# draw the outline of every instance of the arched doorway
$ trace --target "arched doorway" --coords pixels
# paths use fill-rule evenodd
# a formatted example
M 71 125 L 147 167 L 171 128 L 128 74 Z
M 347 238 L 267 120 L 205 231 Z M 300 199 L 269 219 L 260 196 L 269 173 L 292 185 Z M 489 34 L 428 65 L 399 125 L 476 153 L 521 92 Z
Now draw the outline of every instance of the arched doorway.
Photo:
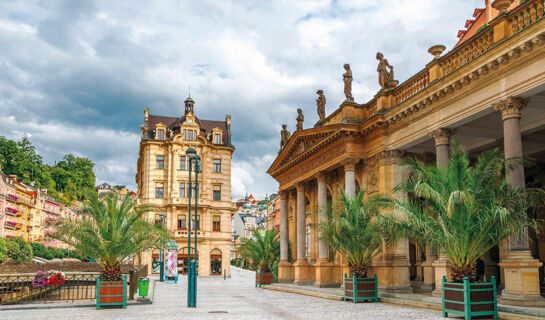
M 182 247 L 184 248 L 179 249 L 177 253 L 177 262 L 178 270 L 179 274 L 180 274 L 184 275 L 188 273 L 188 267 L 189 263 L 188 258 L 188 248 L 186 247 Z M 191 249 L 191 255 L 192 259 L 195 259 L 195 250 L 193 246 Z M 198 271 L 198 250 L 197 252 L 197 273 Z
M 220 250 L 218 249 L 213 249 L 210 254 L 210 259 L 211 263 L 210 268 L 210 274 L 213 275 L 221 275 L 222 273 L 222 254 Z

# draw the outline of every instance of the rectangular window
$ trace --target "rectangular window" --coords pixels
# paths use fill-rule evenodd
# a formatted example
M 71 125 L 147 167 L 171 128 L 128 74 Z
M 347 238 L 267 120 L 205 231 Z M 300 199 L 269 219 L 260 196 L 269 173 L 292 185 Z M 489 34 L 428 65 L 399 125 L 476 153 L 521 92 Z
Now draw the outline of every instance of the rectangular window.
M 197 218 L 197 223 L 195 228 L 194 217 L 192 217 L 193 225 L 192 225 L 194 229 L 199 230 L 200 230 L 200 215 L 198 215 Z
M 186 170 L 186 156 L 180 156 L 180 170 Z
M 158 129 L 157 132 L 157 139 L 160 140 L 164 140 L 164 130 L 162 129 Z
M 213 188 L 213 201 L 221 201 L 221 185 L 214 185 Z
M 220 216 L 218 215 L 214 215 L 213 218 L 213 231 L 217 232 L 221 231 L 221 227 Z
M 219 134 L 214 134 L 214 144 L 221 144 L 221 135 Z
M 197 132 L 198 131 L 194 130 L 193 140 L 196 141 L 197 141 Z
M 156 168 L 159 169 L 164 169 L 164 156 L 157 156 L 156 159 Z
M 185 183 L 180 183 L 179 192 L 180 193 L 179 197 L 183 197 L 182 198 L 186 196 L 186 191 L 185 193 L 186 188 L 185 187 Z
M 186 140 L 187 140 L 187 129 L 184 129 L 183 135 L 183 139 Z
M 187 130 L 187 135 L 186 140 L 193 140 L 193 130 Z
M 186 215 L 178 215 L 178 228 L 179 230 L 183 230 L 186 229 Z
M 158 198 L 163 198 L 163 194 L 164 188 L 163 190 L 163 185 L 162 183 L 158 184 L 160 183 L 156 184 L 155 193 L 155 197 Z
M 214 159 L 213 162 L 213 171 L 216 172 L 221 172 L 221 159 Z

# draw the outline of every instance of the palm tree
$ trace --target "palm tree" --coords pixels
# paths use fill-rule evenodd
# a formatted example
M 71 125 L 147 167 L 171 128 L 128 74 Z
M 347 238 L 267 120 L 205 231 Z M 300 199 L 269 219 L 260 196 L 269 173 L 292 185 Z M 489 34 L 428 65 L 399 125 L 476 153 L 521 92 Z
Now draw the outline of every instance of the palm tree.
M 537 224 L 525 214 L 528 209 L 544 196 L 543 190 L 513 186 L 509 184 L 506 178 L 510 171 L 522 163 L 521 159 L 504 159 L 497 149 L 484 152 L 472 166 L 467 155 L 457 144 L 453 144 L 452 152 L 447 168 L 439 168 L 434 165 L 427 165 L 415 159 L 406 159 L 410 173 L 408 179 L 395 189 L 410 194 L 405 199 L 395 200 L 395 207 L 406 214 L 405 218 L 394 223 L 392 227 L 398 229 L 400 233 L 420 241 L 443 249 L 452 264 L 453 281 L 462 282 L 466 276 L 472 281 L 476 280 L 476 260 L 490 249 L 509 237 L 524 237 L 528 228 L 536 229 Z
M 104 199 L 99 199 L 95 193 L 89 193 L 82 212 L 83 218 L 80 222 L 72 219 L 62 219 L 56 225 L 56 231 L 52 236 L 74 247 L 77 252 L 96 261 L 102 267 L 102 281 L 118 281 L 122 279 L 121 272 L 121 265 L 126 258 L 137 255 L 146 250 L 160 247 L 163 240 L 169 238 L 168 233 L 161 225 L 157 225 L 153 222 L 144 220 L 143 216 L 153 208 L 146 206 L 136 206 L 136 202 L 129 197 L 125 197 L 118 205 L 118 194 L 107 194 Z
M 358 278 L 363 278 L 367 277 L 368 267 L 373 258 L 382 252 L 385 246 L 389 246 L 396 242 L 399 238 L 394 233 L 387 229 L 383 228 L 383 216 L 378 213 L 388 207 L 388 198 L 382 195 L 374 195 L 364 202 L 363 200 L 365 192 L 361 191 L 354 197 L 348 197 L 341 187 L 341 195 L 339 198 L 339 206 L 330 208 L 328 220 L 317 224 L 321 233 L 321 240 L 325 242 L 334 253 L 338 252 L 346 258 L 350 268 L 350 272 Z
M 280 255 L 280 243 L 278 238 L 279 230 L 266 230 L 263 234 L 257 229 L 253 231 L 253 239 L 244 239 L 240 249 L 240 254 L 244 259 L 249 260 L 263 273 L 270 272 L 273 267 L 278 263 Z

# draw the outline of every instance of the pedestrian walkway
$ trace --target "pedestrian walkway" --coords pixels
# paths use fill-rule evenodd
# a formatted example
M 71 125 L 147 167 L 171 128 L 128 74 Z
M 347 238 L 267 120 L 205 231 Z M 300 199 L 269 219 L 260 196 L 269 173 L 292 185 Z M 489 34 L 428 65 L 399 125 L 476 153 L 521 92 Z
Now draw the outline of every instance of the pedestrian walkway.
M 198 279 L 197 308 L 191 309 L 186 308 L 187 300 L 187 286 L 186 277 L 182 277 L 178 284 L 161 283 L 157 282 L 152 304 L 131 306 L 126 309 L 111 309 L 97 310 L 93 308 L 44 309 L 40 310 L 12 310 L 0 311 L 0 319 L 19 320 L 46 320 L 81 319 L 85 320 L 112 319 L 140 319 L 144 320 L 165 319 L 234 319 L 238 320 L 251 319 L 297 319 L 411 319 L 434 320 L 443 319 L 440 312 L 431 310 L 409 308 L 379 303 L 362 303 L 356 304 L 282 292 L 254 288 L 255 273 L 237 268 L 232 268 L 232 277 L 225 280 L 220 277 L 203 277 Z

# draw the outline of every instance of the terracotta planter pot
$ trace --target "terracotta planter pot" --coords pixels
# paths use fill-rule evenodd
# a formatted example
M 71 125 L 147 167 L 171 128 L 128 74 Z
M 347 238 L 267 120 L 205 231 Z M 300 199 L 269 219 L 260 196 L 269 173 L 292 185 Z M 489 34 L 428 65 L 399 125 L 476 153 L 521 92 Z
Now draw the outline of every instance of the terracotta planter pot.
M 120 306 L 126 308 L 127 282 L 125 274 L 123 281 L 102 281 L 100 275 L 97 279 L 96 288 L 97 291 L 96 296 L 96 307 L 98 310 L 102 306 Z
M 371 301 L 378 302 L 378 294 L 377 277 L 375 273 L 373 278 L 364 278 L 348 277 L 345 275 L 344 301 L 351 300 L 355 303 L 359 301 L 364 301 L 368 300 Z
M 443 316 L 447 318 L 449 313 L 463 315 L 468 320 L 475 316 L 493 316 L 495 320 L 498 318 L 497 307 L 497 301 L 496 282 L 494 277 L 491 278 L 491 282 L 485 283 L 469 283 L 469 280 L 466 278 L 463 283 L 454 283 L 446 281 L 446 276 L 444 276 L 442 282 L 442 294 Z
M 263 285 L 269 285 L 273 283 L 274 283 L 274 274 L 272 273 L 266 273 L 256 272 L 256 280 L 255 284 L 256 288 L 257 286 L 261 287 Z

